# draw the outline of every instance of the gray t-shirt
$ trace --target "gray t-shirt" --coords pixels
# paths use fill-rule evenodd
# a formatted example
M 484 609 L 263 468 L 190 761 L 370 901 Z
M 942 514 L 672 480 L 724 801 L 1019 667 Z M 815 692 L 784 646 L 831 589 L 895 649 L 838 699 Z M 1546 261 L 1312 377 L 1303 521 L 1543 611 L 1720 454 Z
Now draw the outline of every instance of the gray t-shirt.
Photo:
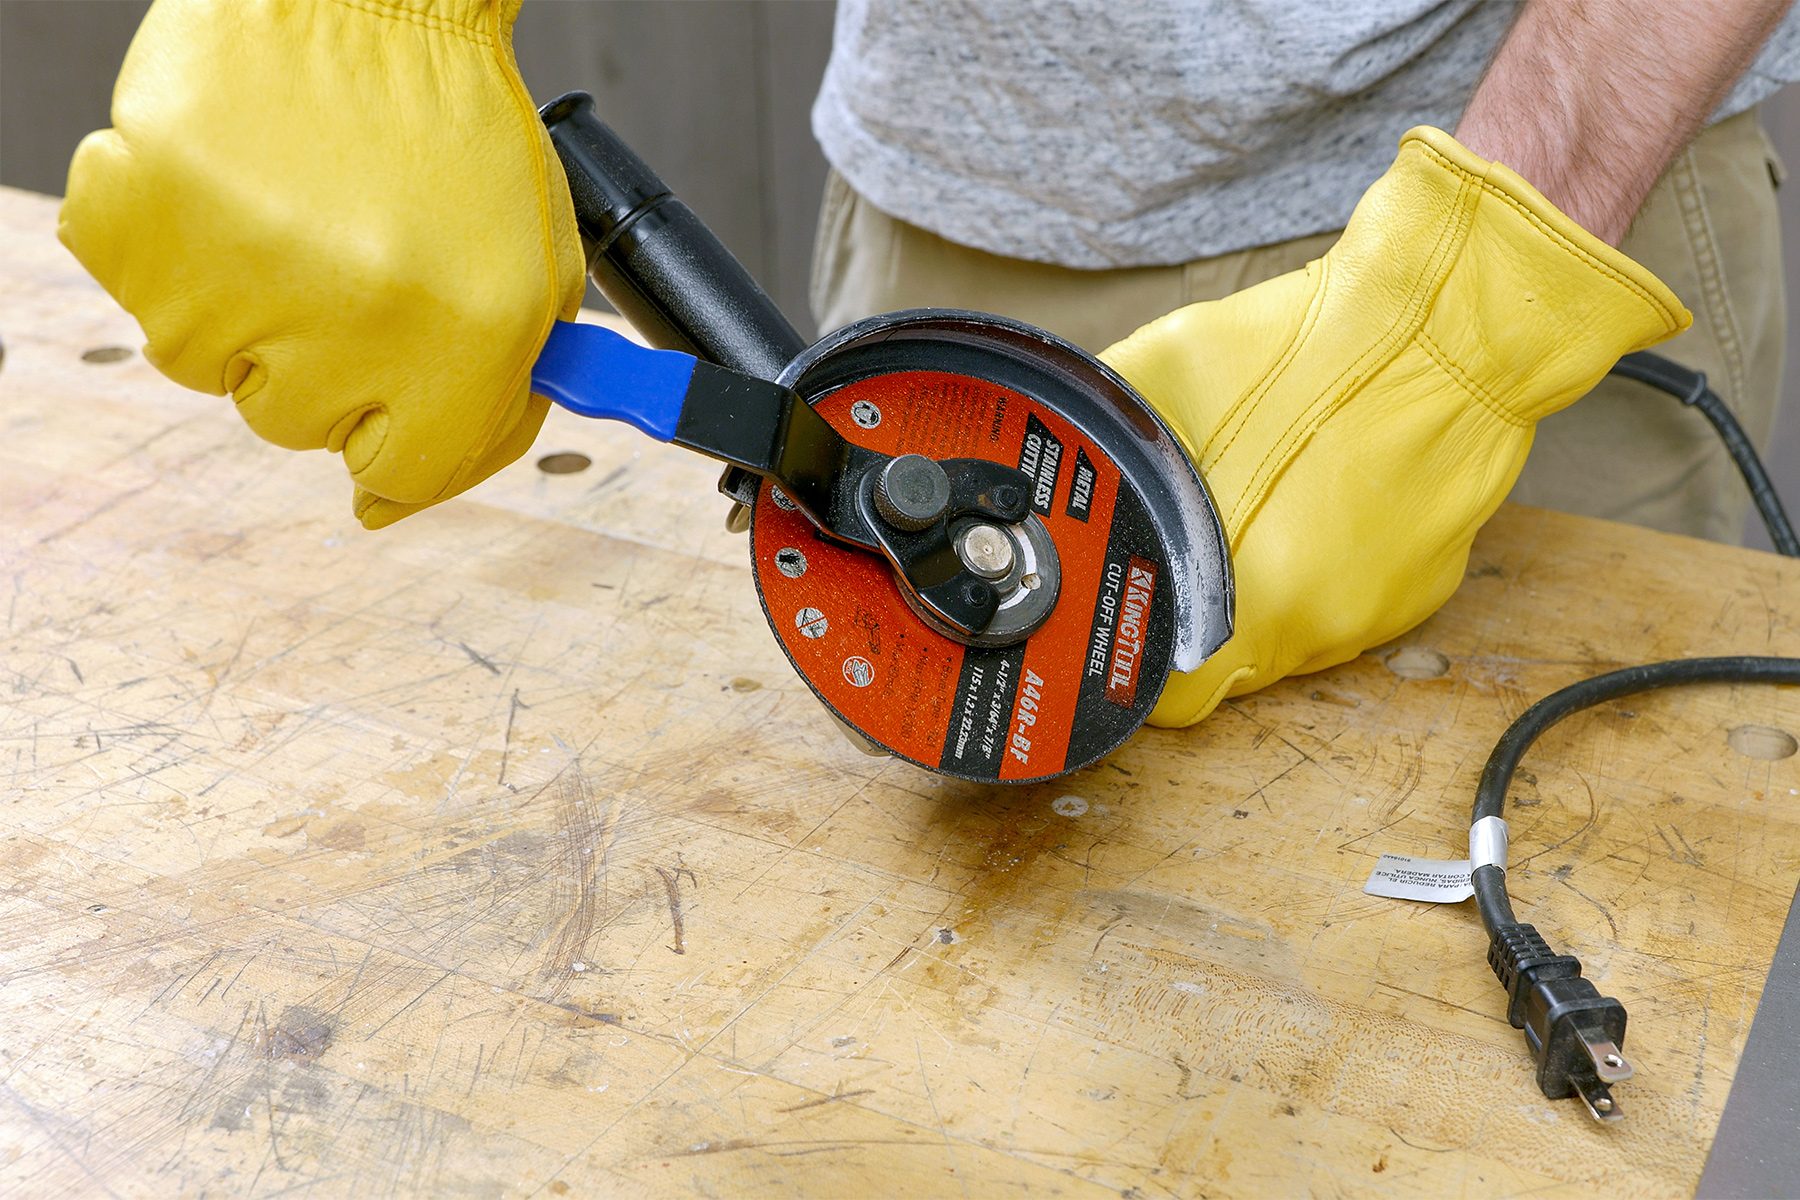
M 813 113 L 813 130 L 834 167 L 876 207 L 956 242 L 1013 257 L 1087 268 L 1176 263 L 1341 228 L 1359 196 L 1392 160 L 1400 135 L 1417 123 L 1451 129 L 1519 8 L 1493 0 L 839 0 L 831 59 Z M 1715 117 L 1740 112 L 1800 75 L 1800 13 L 1791 13 Z

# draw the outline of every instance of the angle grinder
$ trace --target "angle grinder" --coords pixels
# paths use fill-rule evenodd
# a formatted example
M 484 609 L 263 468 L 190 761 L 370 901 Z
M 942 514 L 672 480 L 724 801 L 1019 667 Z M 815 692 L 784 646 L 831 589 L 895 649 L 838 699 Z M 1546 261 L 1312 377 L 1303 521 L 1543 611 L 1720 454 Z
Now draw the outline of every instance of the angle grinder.
M 1042 330 L 990 314 L 943 309 L 908 310 L 861 320 L 809 345 L 711 231 L 595 113 L 590 96 L 571 92 L 540 110 L 567 176 L 592 279 L 654 350 L 598 326 L 558 322 L 533 370 L 534 390 L 581 415 L 613 419 L 728 464 L 719 488 L 733 501 L 732 527 L 748 531 L 757 593 L 774 636 L 811 691 L 865 746 L 952 776 L 987 782 L 1032 782 L 1074 771 L 1111 752 L 1145 721 L 1172 670 L 1193 670 L 1230 637 L 1233 609 L 1227 538 L 1205 485 L 1172 432 L 1124 380 L 1086 352 Z

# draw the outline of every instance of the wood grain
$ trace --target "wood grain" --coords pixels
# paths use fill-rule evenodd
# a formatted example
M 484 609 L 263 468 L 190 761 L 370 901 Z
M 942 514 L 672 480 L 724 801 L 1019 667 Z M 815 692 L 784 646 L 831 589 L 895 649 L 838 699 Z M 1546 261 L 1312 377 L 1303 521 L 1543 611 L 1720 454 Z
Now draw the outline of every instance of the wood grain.
M 1522 911 L 1631 1008 L 1628 1120 L 1609 1130 L 1537 1093 L 1519 1035 L 1505 1024 L 1474 911 L 1373 899 L 1359 891 L 1378 853 L 1460 854 L 1479 766 L 1506 721 L 1551 688 L 1628 661 L 1721 652 L 1800 653 L 1796 566 L 1769 556 L 1535 511 L 1506 509 L 1483 535 L 1457 598 L 1401 644 L 1232 704 L 1192 731 L 1146 731 L 1104 764 L 1050 786 L 985 790 L 858 754 L 842 741 L 764 631 L 740 541 L 723 532 L 712 467 L 619 429 L 554 416 L 537 449 L 589 455 L 588 470 L 552 476 L 523 462 L 468 496 L 375 535 L 356 528 L 339 464 L 258 444 L 219 399 L 181 392 L 141 361 L 84 362 L 85 350 L 138 344 L 136 329 L 54 243 L 51 201 L 0 191 L 0 432 L 0 1189 L 23 1193 L 862 1195 L 1349 1195 L 1688 1194 L 1697 1180 L 1800 866 L 1798 760 L 1750 758 L 1727 743 L 1741 725 L 1800 730 L 1800 697 L 1766 688 L 1704 689 L 1619 703 L 1559 727 L 1529 756 L 1513 801 L 1513 892 Z

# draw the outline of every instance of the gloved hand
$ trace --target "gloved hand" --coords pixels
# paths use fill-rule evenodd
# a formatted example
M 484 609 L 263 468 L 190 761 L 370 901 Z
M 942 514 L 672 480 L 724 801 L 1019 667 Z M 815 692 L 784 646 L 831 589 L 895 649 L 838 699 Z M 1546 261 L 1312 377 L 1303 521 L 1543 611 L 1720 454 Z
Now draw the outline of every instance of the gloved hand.
M 518 0 L 157 0 L 132 43 L 114 93 L 113 127 L 85 138 L 73 160 L 59 233 L 63 241 L 145 329 L 147 359 L 179 384 L 215 394 L 230 392 L 253 431 L 284 448 L 339 451 L 356 485 L 355 514 L 373 529 L 468 488 L 527 450 L 549 405 L 530 394 L 528 372 L 556 317 L 573 316 L 583 291 L 583 259 L 563 172 L 514 65 L 510 37 Z
M 1441 131 L 1420 127 L 1406 134 L 1393 167 L 1364 195 L 1339 242 L 1320 261 L 1220 301 L 1194 304 L 1148 325 L 1102 354 L 1169 420 L 1210 485 L 1228 534 L 1236 579 L 1237 629 L 1228 643 L 1196 672 L 1172 677 L 1150 721 L 1167 726 L 1197 722 L 1227 697 L 1343 662 L 1421 623 L 1453 593 L 1463 575 L 1472 539 L 1507 494 L 1525 460 L 1536 422 L 1580 398 L 1627 352 L 1645 348 L 1687 327 L 1692 317 L 1651 273 L 1575 225 L 1509 168 L 1480 159 Z

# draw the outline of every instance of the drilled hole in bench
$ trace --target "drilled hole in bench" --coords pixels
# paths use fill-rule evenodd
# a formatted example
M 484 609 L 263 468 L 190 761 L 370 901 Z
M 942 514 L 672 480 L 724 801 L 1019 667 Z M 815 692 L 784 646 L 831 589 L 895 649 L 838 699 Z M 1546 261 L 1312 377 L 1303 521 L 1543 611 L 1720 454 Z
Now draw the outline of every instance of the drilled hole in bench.
M 107 364 L 121 361 L 130 357 L 133 352 L 130 348 L 121 346 L 105 346 L 90 349 L 82 353 L 81 357 L 83 361 L 92 364 Z
M 577 473 L 586 469 L 591 465 L 591 458 L 578 452 L 558 452 L 542 456 L 537 463 L 538 469 L 543 472 L 556 475 Z
M 1770 761 L 1780 760 L 1794 755 L 1800 748 L 1800 741 L 1785 731 L 1777 728 L 1758 725 L 1743 725 L 1731 729 L 1727 736 L 1728 744 L 1739 753 L 1748 757 Z
M 1385 664 L 1392 673 L 1402 678 L 1417 680 L 1439 678 L 1448 672 L 1450 664 L 1446 656 L 1427 647 L 1409 646 L 1395 651 L 1386 657 Z

